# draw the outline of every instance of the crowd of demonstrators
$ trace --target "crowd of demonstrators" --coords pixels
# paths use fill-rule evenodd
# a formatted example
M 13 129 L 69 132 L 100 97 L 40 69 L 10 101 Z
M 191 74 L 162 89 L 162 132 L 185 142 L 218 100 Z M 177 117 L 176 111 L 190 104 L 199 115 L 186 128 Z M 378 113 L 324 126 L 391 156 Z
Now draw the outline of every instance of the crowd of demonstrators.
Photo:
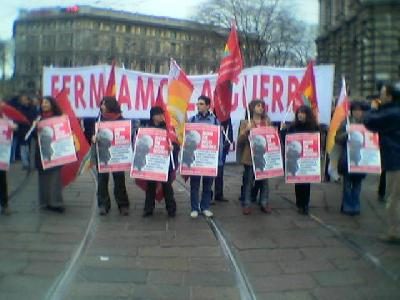
M 253 162 L 251 156 L 250 142 L 248 137 L 251 129 L 254 128 L 269 126 L 270 122 L 266 114 L 264 101 L 260 100 L 254 100 L 249 103 L 250 122 L 242 122 L 239 130 L 238 143 L 238 148 L 241 148 L 240 161 L 244 166 L 243 179 L 243 194 L 241 200 L 243 214 L 247 215 L 251 213 L 251 209 L 250 207 L 255 178 L 253 167 Z M 259 187 L 260 199 L 260 203 L 259 201 L 261 211 L 265 213 L 271 213 L 271 209 L 268 202 L 269 194 L 268 179 L 257 180 L 257 186 Z
M 371 109 L 362 101 L 351 101 L 349 121 L 344 121 L 336 133 L 335 142 L 343 148 L 338 165 L 339 173 L 342 177 L 343 190 L 340 211 L 344 214 L 352 216 L 359 215 L 361 211 L 360 196 L 364 174 L 351 174 L 347 168 L 347 146 L 351 139 L 348 134 L 348 125 L 353 124 L 364 124 L 368 130 L 379 133 L 379 137 L 383 172 L 380 177 L 379 192 L 380 199 L 386 197 L 388 229 L 382 239 L 388 242 L 400 242 L 400 220 L 398 214 L 400 198 L 400 112 L 400 88 L 390 84 L 386 84 L 382 87 L 379 101 L 372 101 Z M 231 119 L 221 123 L 210 110 L 211 99 L 201 94 L 197 102 L 197 113 L 187 122 L 211 125 L 221 125 L 221 138 L 219 152 L 217 177 L 199 176 L 190 176 L 190 201 L 191 205 L 190 216 L 195 219 L 201 213 L 208 218 L 213 216 L 210 206 L 212 201 L 227 201 L 224 195 L 224 166 L 233 138 L 233 131 Z M 238 134 L 237 146 L 240 163 L 244 166 L 242 177 L 242 193 L 241 197 L 242 213 L 246 215 L 251 213 L 251 202 L 258 198 L 261 211 L 268 214 L 272 212 L 269 202 L 268 179 L 255 180 L 249 138 L 250 129 L 271 125 L 265 109 L 265 102 L 257 99 L 250 102 L 249 107 L 250 119 L 241 122 Z M 61 167 L 54 167 L 44 170 L 40 157 L 38 144 L 35 153 L 35 161 L 39 177 L 39 203 L 42 208 L 61 213 L 64 211 L 60 173 Z M 60 116 L 62 113 L 55 99 L 51 97 L 36 98 L 29 98 L 24 92 L 11 102 L 28 120 L 36 124 L 38 115 L 43 119 Z M 321 129 L 311 109 L 303 105 L 296 110 L 293 122 L 281 129 L 282 145 L 287 134 L 298 133 L 320 133 Z M 168 216 L 174 217 L 177 209 L 172 184 L 174 177 L 173 165 L 178 166 L 179 144 L 173 141 L 170 146 L 174 163 L 170 162 L 168 181 L 161 184 L 165 200 Z M 114 196 L 121 215 L 129 215 L 129 201 L 125 183 L 125 172 L 111 172 L 114 180 Z M 97 201 L 100 215 L 107 215 L 111 206 L 110 196 L 108 189 L 109 173 L 98 173 Z M 114 121 L 123 119 L 120 106 L 115 97 L 104 97 L 100 104 L 100 117 L 98 121 Z M 28 170 L 30 166 L 29 155 L 30 140 L 25 141 L 25 136 L 31 126 L 24 124 L 16 124 L 14 140 L 18 142 L 23 168 Z M 311 183 L 294 183 L 297 211 L 305 215 L 309 214 Z M 154 213 L 157 181 L 148 181 L 147 186 L 143 216 L 150 216 Z M 0 200 L 2 214 L 8 214 L 7 175 L 6 171 L 0 171 Z M 159 107 L 152 107 L 148 126 L 166 129 L 164 110 Z M 93 124 L 89 124 L 86 134 L 93 144 L 91 149 L 96 149 L 98 138 Z M 2 103 L 0 99 L 0 118 Z M 211 189 L 214 183 L 214 193 Z
M 120 214 L 124 216 L 129 215 L 129 201 L 125 181 L 125 174 L 122 170 L 117 172 L 111 172 L 114 182 L 114 196 L 117 203 Z M 110 212 L 111 204 L 108 188 L 110 173 L 102 173 L 98 172 L 98 181 L 97 198 L 99 211 L 100 215 L 106 215 Z M 121 109 L 119 104 L 115 97 L 104 97 L 100 104 L 100 121 L 112 121 L 123 120 Z M 93 149 L 97 146 L 99 139 L 96 132 L 92 137 Z M 94 156 L 97 159 L 96 153 Z
M 180 149 L 179 144 L 175 141 L 170 141 L 170 151 L 172 151 L 173 157 L 174 162 L 170 161 L 168 176 L 168 180 L 165 182 L 161 182 L 165 203 L 166 209 L 169 217 L 175 217 L 176 213 L 176 202 L 174 196 L 174 191 L 172 185 L 175 176 L 174 175 L 175 171 L 173 166 L 178 166 L 178 154 Z M 155 207 L 155 203 L 157 183 L 156 181 L 147 181 L 147 185 L 145 203 L 144 208 L 143 217 L 147 217 L 153 215 L 153 211 Z M 153 107 L 150 111 L 150 118 L 149 127 L 157 128 L 162 129 L 166 129 L 166 124 L 165 120 L 164 111 L 161 107 Z
M 351 103 L 349 120 L 344 120 L 337 132 L 335 138 L 335 143 L 341 146 L 342 151 L 341 152 L 338 164 L 338 168 L 339 174 L 343 176 L 343 183 L 342 202 L 340 211 L 344 214 L 351 215 L 360 215 L 360 197 L 362 181 L 366 176 L 366 174 L 360 173 L 356 173 L 352 174 L 348 172 L 347 147 L 347 143 L 350 138 L 347 131 L 348 125 L 349 127 L 348 121 L 352 124 L 362 124 L 364 112 L 368 109 L 363 101 L 354 101 Z
M 45 169 L 43 167 L 39 147 L 39 143 L 37 143 L 35 155 L 35 164 L 38 171 L 39 204 L 41 208 L 60 213 L 63 213 L 65 209 L 62 194 L 61 171 L 61 166 L 56 166 Z M 55 98 L 46 95 L 41 101 L 40 108 L 40 114 L 41 120 L 43 120 L 63 115 L 62 112 Z M 36 120 L 33 124 L 37 124 Z
M 376 101 L 372 102 L 370 111 L 365 115 L 364 122 L 366 128 L 374 132 L 378 132 L 380 139 L 380 146 L 383 168 L 386 173 L 386 204 L 388 228 L 386 233 L 381 237 L 384 241 L 391 242 L 400 242 L 400 219 L 398 210 L 400 202 L 400 121 L 400 87 L 387 83 L 382 86 L 380 96 L 380 104 Z

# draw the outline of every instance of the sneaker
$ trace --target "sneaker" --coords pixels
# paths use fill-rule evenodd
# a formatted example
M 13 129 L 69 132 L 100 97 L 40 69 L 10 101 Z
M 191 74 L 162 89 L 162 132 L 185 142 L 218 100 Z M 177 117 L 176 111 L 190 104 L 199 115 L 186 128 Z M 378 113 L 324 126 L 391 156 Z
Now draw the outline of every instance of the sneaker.
M 202 212 L 204 216 L 208 217 L 209 219 L 209 217 L 213 217 L 213 213 L 209 210 L 203 210 Z
M 102 207 L 104 206 L 100 207 L 99 208 L 99 214 L 102 216 L 104 216 L 108 214 L 108 209 L 107 211 L 106 207 Z
M 383 242 L 388 243 L 400 243 L 400 236 L 392 235 L 388 234 L 384 234 L 380 236 L 379 235 L 379 239 Z
M 47 208 L 47 210 L 54 212 L 56 212 L 62 214 L 65 212 L 65 208 L 62 206 L 56 206 L 58 207 L 48 205 L 46 208 Z
M 129 207 L 125 206 L 121 207 L 120 206 L 119 211 L 121 216 L 129 216 Z
M 243 215 L 250 215 L 251 214 L 251 210 L 250 207 L 243 207 L 242 210 Z
M 265 213 L 268 214 L 272 213 L 272 210 L 268 204 L 264 205 L 266 206 L 260 206 L 260 210 Z
M 198 216 L 198 211 L 193 211 L 190 213 L 190 217 L 193 218 L 197 218 Z

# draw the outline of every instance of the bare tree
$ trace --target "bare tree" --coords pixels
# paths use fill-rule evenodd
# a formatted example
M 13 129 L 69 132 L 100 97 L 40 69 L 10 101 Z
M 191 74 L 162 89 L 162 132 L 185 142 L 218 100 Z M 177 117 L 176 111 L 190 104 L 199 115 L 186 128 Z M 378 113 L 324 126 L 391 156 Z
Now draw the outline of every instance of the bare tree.
M 315 50 L 314 41 L 315 35 L 307 35 L 308 29 L 307 25 L 293 16 L 293 8 L 282 5 L 280 0 L 210 0 L 198 8 L 197 15 L 193 18 L 200 22 L 229 28 L 232 20 L 236 22 L 239 32 L 245 63 L 247 66 L 264 65 L 287 66 L 285 65 L 303 66 L 307 60 L 314 56 Z

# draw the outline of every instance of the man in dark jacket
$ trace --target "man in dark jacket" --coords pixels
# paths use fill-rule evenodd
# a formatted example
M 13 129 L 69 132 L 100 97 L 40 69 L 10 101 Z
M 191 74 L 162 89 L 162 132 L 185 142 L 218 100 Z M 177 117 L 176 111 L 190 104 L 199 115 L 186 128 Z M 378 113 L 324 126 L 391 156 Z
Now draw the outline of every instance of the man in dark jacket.
M 400 120 L 400 86 L 395 86 L 391 84 L 384 84 L 381 89 L 380 104 L 376 102 L 372 102 L 371 111 L 365 115 L 364 122 L 365 126 L 370 130 L 379 133 L 383 168 L 386 172 L 387 187 L 387 214 L 388 230 L 386 234 L 381 237 L 382 240 L 388 242 L 400 242 L 400 218 L 398 214 L 398 210 L 400 202 Z
M 167 211 L 169 217 L 175 217 L 176 213 L 176 202 L 174 197 L 174 193 L 172 185 L 175 175 L 172 173 L 176 171 L 172 169 L 172 164 L 170 161 L 170 167 L 167 182 L 161 182 L 162 187 Z M 155 205 L 157 182 L 155 181 L 147 181 L 147 186 L 145 204 L 143 216 L 144 217 L 152 216 Z M 150 120 L 149 127 L 153 127 L 162 129 L 166 129 L 166 125 L 163 108 L 159 107 L 153 107 L 150 111 Z M 174 164 L 176 168 L 178 161 L 179 145 L 176 143 L 171 141 L 171 149 L 173 154 Z

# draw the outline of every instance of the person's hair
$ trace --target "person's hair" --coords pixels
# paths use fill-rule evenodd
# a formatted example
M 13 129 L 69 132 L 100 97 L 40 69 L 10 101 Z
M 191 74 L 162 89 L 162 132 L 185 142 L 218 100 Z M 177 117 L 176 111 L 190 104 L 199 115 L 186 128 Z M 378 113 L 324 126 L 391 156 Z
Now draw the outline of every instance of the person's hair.
M 208 97 L 204 95 L 200 95 L 198 98 L 198 100 L 203 100 L 208 107 L 211 103 L 211 99 Z
M 295 113 L 295 117 L 294 126 L 301 126 L 299 125 L 305 124 L 306 128 L 307 128 L 311 129 L 319 127 L 315 116 L 312 111 L 310 107 L 305 105 L 301 105 L 297 110 Z M 298 114 L 300 113 L 304 113 L 306 115 L 306 119 L 304 123 L 300 122 L 298 118 Z
M 391 96 L 393 101 L 400 102 L 400 83 L 397 83 L 396 85 L 393 83 L 384 83 L 383 85 L 386 89 L 386 93 Z
M 352 100 L 350 104 L 350 112 L 352 113 L 353 110 L 358 110 L 367 111 L 369 107 L 369 106 L 365 100 Z
M 266 119 L 267 116 L 265 114 L 265 102 L 259 99 L 253 99 L 255 100 L 251 100 L 250 104 L 249 102 L 250 118 L 253 118 L 254 112 L 254 110 L 258 104 L 261 104 L 264 110 L 264 114 L 260 117 L 263 119 Z
M 41 100 L 41 104 L 43 100 L 45 100 L 49 101 L 51 106 L 51 110 L 54 114 L 55 115 L 62 115 L 62 111 L 57 101 L 54 97 L 50 96 L 44 96 Z
M 119 104 L 115 97 L 108 96 L 104 96 L 106 97 L 103 97 L 100 103 L 100 107 L 103 103 L 109 113 L 121 113 L 121 109 Z

